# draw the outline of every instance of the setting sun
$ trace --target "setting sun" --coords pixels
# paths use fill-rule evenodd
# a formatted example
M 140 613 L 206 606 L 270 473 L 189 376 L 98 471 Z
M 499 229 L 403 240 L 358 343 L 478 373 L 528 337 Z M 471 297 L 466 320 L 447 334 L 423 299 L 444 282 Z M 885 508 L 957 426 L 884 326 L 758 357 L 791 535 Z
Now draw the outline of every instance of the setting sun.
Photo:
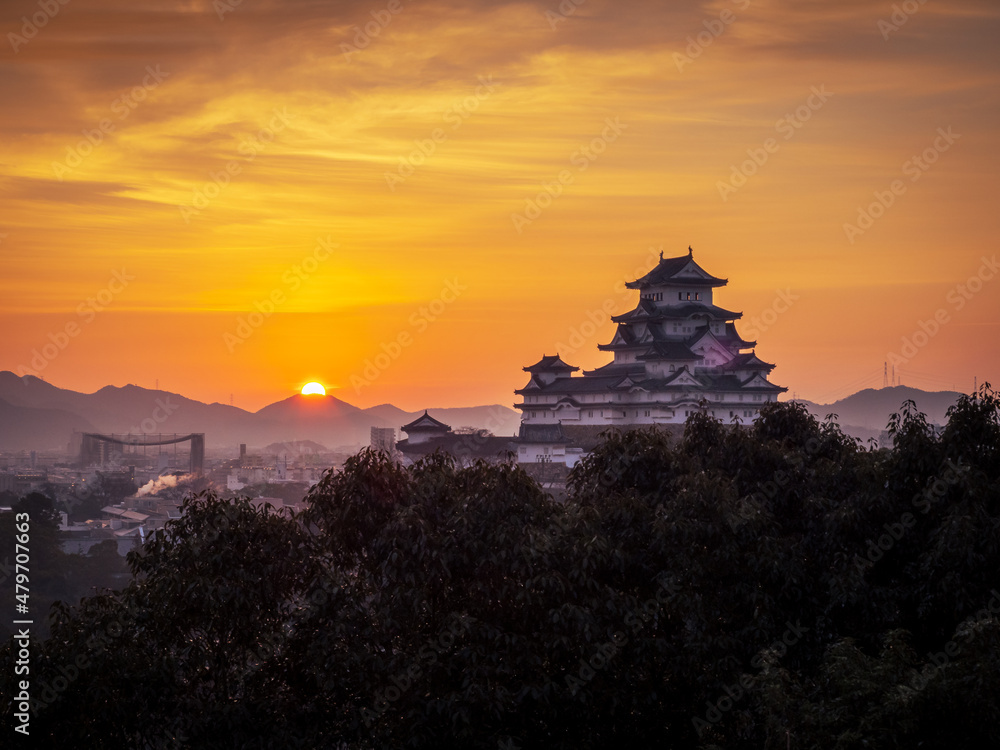
M 303 386 L 301 390 L 301 395 L 326 395 L 326 390 L 323 385 L 317 382 L 310 382 Z

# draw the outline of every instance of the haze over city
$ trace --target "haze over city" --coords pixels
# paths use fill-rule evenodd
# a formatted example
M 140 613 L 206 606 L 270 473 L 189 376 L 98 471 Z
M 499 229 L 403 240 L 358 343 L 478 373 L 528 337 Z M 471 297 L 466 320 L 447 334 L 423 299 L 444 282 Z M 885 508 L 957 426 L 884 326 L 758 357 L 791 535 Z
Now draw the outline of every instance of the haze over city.
M 2 370 L 37 374 L 62 387 L 83 391 L 131 383 L 256 410 L 318 380 L 331 394 L 362 407 L 389 402 L 407 409 L 511 402 L 525 367 L 545 352 L 588 369 L 608 361 L 596 348 L 614 335 L 606 314 L 631 310 L 637 297 L 622 285 L 651 269 L 661 249 L 669 258 L 693 246 L 703 268 L 731 280 L 718 304 L 745 313 L 740 329 L 777 368 L 771 378 L 800 397 L 827 402 L 881 382 L 883 363 L 894 355 L 904 385 L 969 392 L 974 380 L 998 380 L 997 328 L 1000 312 L 995 263 L 998 87 L 997 6 L 989 1 L 819 4 L 772 0 L 663 4 L 648 2 L 275 2 L 75 0 L 46 6 L 18 0 L 0 7 L 0 96 L 0 195 Z

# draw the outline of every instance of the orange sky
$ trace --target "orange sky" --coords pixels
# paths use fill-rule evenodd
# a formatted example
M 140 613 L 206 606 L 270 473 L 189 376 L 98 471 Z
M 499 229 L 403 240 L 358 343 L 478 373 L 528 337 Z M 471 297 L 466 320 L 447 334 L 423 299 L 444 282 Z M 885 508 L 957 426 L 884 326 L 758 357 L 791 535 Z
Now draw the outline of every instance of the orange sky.
M 1000 382 L 1000 278 L 984 281 L 976 294 L 958 289 L 972 276 L 991 277 L 998 230 L 1000 8 L 993 1 L 903 3 L 917 12 L 893 18 L 893 3 L 748 0 L 696 3 L 624 2 L 319 2 L 315 0 L 70 0 L 65 5 L 7 0 L 0 5 L 0 327 L 0 369 L 34 371 L 57 385 L 80 390 L 135 383 L 257 409 L 317 379 L 360 407 L 390 401 L 405 408 L 513 402 L 526 365 L 558 350 L 573 364 L 591 367 L 608 360 L 595 346 L 611 339 L 613 325 L 589 326 L 603 308 L 623 312 L 635 304 L 620 282 L 640 274 L 658 254 L 679 255 L 691 244 L 702 267 L 731 281 L 717 302 L 746 314 L 740 329 L 776 367 L 771 378 L 799 396 L 826 402 L 881 381 L 882 362 L 899 353 L 904 385 L 971 390 L 973 377 Z M 857 215 L 878 193 L 889 206 L 869 225 Z M 947 319 L 931 337 L 920 330 L 940 309 Z M 916 336 L 922 346 L 901 355 L 904 338 Z

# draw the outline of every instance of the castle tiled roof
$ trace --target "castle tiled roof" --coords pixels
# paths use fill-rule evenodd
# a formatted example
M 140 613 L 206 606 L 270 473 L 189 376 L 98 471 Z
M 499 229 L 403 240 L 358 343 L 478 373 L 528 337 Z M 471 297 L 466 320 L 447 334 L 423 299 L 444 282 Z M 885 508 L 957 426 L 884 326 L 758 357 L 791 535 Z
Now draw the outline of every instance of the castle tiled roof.
M 697 302 L 685 302 L 675 305 L 658 306 L 649 299 L 643 299 L 633 310 L 612 317 L 612 321 L 629 323 L 640 322 L 650 322 L 670 320 L 684 320 L 696 315 L 706 315 L 715 320 L 733 321 L 742 317 L 742 313 L 727 310 L 713 304 Z
M 751 370 L 765 370 L 769 371 L 775 367 L 775 365 L 765 362 L 756 356 L 754 352 L 737 355 L 734 359 L 722 366 L 728 370 L 740 369 Z
M 524 371 L 533 373 L 543 371 L 551 372 L 555 371 L 562 372 L 573 372 L 579 370 L 579 368 L 565 363 L 558 354 L 556 355 L 544 355 L 541 360 L 533 365 L 522 368 Z
M 688 255 L 670 258 L 661 258 L 657 266 L 644 276 L 632 282 L 626 283 L 626 287 L 632 289 L 642 289 L 650 286 L 673 285 L 694 285 L 716 287 L 727 285 L 728 280 L 715 277 L 703 270 L 693 259 L 693 254 L 690 250 Z
M 450 426 L 431 417 L 425 409 L 424 414 L 412 422 L 401 427 L 402 431 L 409 433 L 424 431 L 451 431 Z
M 769 383 L 761 372 L 741 381 L 735 374 L 692 371 L 684 367 L 664 378 L 648 378 L 645 374 L 644 365 L 640 363 L 627 365 L 608 365 L 588 373 L 584 377 L 564 378 L 546 385 L 540 390 L 532 390 L 533 394 L 543 393 L 568 397 L 561 401 L 569 401 L 574 405 L 592 408 L 598 404 L 581 404 L 572 400 L 573 394 L 606 393 L 620 386 L 625 377 L 630 377 L 636 386 L 651 392 L 661 391 L 675 393 L 679 391 L 784 392 L 786 388 Z M 540 404 L 525 404 L 522 408 L 542 410 L 555 408 L 556 403 Z M 750 383 L 759 379 L 763 381 L 756 385 Z M 525 392 L 521 389 L 514 392 L 519 395 Z

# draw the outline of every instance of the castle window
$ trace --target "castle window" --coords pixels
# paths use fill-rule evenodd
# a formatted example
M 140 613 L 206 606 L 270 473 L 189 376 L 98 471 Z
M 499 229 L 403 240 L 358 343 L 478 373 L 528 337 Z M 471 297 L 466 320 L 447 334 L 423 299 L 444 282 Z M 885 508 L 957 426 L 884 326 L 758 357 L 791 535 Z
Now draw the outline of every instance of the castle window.
M 682 300 L 682 293 L 680 292 L 678 292 L 678 299 L 679 301 Z
M 592 410 L 590 411 L 588 411 L 588 417 L 593 417 L 594 413 Z
M 692 293 L 688 292 L 686 294 L 686 299 L 689 300 L 691 299 L 691 294 Z
M 700 300 L 700 294 L 696 292 L 695 295 L 695 300 Z

